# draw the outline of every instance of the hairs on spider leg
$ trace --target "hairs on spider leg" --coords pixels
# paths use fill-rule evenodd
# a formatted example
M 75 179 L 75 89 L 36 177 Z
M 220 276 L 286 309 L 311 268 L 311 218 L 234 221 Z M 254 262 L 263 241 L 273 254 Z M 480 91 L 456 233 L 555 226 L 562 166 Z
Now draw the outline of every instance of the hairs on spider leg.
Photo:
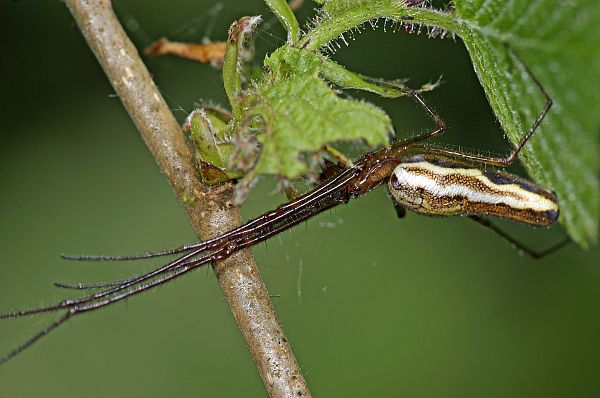
M 119 281 L 103 282 L 96 283 L 90 284 L 86 284 L 82 283 L 72 284 L 60 282 L 54 282 L 53 285 L 58 288 L 64 289 L 79 290 L 88 290 L 103 289 L 101 288 L 120 286 L 129 281 L 127 280 L 117 280 Z
M 141 260 L 155 257 L 166 256 L 186 252 L 195 249 L 204 242 L 197 242 L 199 243 L 188 244 L 175 248 L 161 251 L 147 252 L 131 255 L 77 255 L 61 254 L 60 257 L 65 260 L 78 261 L 92 261 L 96 262 L 119 261 Z
M 112 287 L 122 286 L 126 284 L 133 283 L 136 279 L 144 276 L 146 274 L 141 274 L 134 277 L 127 279 L 110 281 L 93 283 L 76 283 L 54 282 L 53 285 L 58 288 L 64 289 L 79 290 L 93 290 L 105 288 Z M 189 265 L 195 261 L 195 259 L 191 259 L 179 264 L 172 269 L 174 270 Z

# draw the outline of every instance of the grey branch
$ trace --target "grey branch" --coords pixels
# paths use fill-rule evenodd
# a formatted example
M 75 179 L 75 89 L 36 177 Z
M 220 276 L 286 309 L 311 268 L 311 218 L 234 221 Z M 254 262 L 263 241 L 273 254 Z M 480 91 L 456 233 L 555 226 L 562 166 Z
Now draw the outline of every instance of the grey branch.
M 134 47 L 118 21 L 108 0 L 66 0 L 67 5 L 89 45 L 162 171 L 170 184 L 197 234 L 208 239 L 240 224 L 240 210 L 229 205 L 232 192 L 231 186 L 211 191 L 200 182 L 193 161 L 193 156 L 185 141 L 179 125 L 167 105 Z M 269 295 L 259 275 L 258 269 L 249 250 L 244 250 L 213 266 L 218 281 L 230 306 L 235 319 L 246 341 L 270 397 L 309 397 L 310 393 L 270 301 Z

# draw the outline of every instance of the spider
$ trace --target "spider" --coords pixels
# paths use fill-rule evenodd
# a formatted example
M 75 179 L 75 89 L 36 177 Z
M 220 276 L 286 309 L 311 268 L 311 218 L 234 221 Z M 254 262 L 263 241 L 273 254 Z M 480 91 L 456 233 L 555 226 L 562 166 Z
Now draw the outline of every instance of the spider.
M 403 217 L 407 209 L 420 214 L 439 217 L 464 215 L 497 233 L 516 247 L 534 258 L 540 258 L 562 247 L 568 239 L 540 252 L 530 249 L 510 236 L 484 216 L 493 216 L 536 226 L 548 226 L 554 224 L 560 215 L 556 196 L 552 191 L 518 176 L 499 170 L 484 170 L 476 165 L 508 166 L 516 160 L 520 152 L 539 126 L 552 105 L 552 99 L 532 72 L 525 68 L 546 99 L 545 105 L 529 129 L 513 150 L 506 157 L 489 157 L 423 144 L 426 140 L 444 134 L 446 127 L 443 119 L 432 110 L 418 93 L 406 88 L 399 88 L 415 100 L 435 122 L 435 129 L 419 136 L 395 142 L 391 146 L 362 155 L 352 164 L 327 164 L 323 172 L 323 182 L 314 189 L 215 238 L 172 249 L 129 256 L 62 256 L 66 259 L 85 261 L 109 261 L 132 260 L 179 254 L 177 258 L 147 273 L 123 280 L 90 284 L 74 284 L 56 283 L 57 287 L 96 291 L 80 298 L 67 299 L 55 304 L 31 309 L 11 311 L 0 315 L 0 319 L 17 318 L 41 313 L 65 310 L 64 314 L 0 358 L 0 365 L 20 353 L 76 315 L 102 308 L 172 280 L 204 265 L 220 261 L 240 250 L 250 247 L 298 224 L 326 210 L 364 195 L 383 183 L 387 184 L 388 195 L 392 200 L 399 217 Z

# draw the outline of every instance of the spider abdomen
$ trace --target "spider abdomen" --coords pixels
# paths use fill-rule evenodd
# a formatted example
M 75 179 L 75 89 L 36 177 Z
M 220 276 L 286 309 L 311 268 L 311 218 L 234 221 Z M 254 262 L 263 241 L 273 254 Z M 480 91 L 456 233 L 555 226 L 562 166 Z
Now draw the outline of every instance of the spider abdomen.
M 490 215 L 534 225 L 546 226 L 555 223 L 559 214 L 559 208 L 555 194 L 543 187 L 517 176 L 499 171 L 485 171 L 453 160 L 443 159 L 422 155 L 417 155 L 404 159 L 394 170 L 388 184 L 391 195 L 398 204 L 417 213 L 434 216 L 473 215 Z

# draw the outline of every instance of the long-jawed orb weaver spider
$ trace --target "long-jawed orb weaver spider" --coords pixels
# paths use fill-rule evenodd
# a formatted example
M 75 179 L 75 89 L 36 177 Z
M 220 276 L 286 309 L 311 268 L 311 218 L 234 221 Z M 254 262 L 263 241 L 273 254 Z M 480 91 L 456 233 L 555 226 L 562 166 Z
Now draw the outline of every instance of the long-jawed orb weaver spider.
M 501 167 L 509 165 L 517 159 L 521 150 L 537 129 L 553 104 L 550 96 L 529 69 L 525 66 L 527 71 L 546 99 L 546 104 L 518 145 L 505 157 L 488 157 L 434 146 L 422 145 L 423 141 L 443 134 L 447 128 L 444 122 L 425 102 L 417 92 L 401 88 L 419 104 L 435 122 L 436 128 L 430 132 L 408 139 L 399 141 L 390 146 L 361 156 L 352 165 L 326 166 L 324 172 L 324 182 L 311 191 L 215 238 L 160 252 L 152 252 L 129 256 L 62 256 L 66 259 L 85 261 L 110 261 L 143 259 L 177 254 L 181 256 L 147 273 L 123 280 L 91 284 L 73 284 L 55 283 L 57 287 L 84 290 L 96 290 L 93 294 L 77 298 L 64 300 L 56 304 L 25 310 L 17 310 L 0 314 L 0 319 L 16 318 L 48 312 L 67 310 L 64 314 L 18 346 L 0 358 L 0 364 L 9 360 L 64 323 L 73 316 L 102 308 L 144 291 L 163 284 L 204 265 L 222 260 L 238 251 L 252 246 L 296 225 L 326 210 L 364 195 L 383 183 L 387 183 L 388 194 L 392 200 L 400 217 L 405 214 L 405 209 L 431 216 L 464 215 L 499 234 L 517 248 L 535 258 L 539 258 L 559 248 L 568 241 L 562 242 L 542 252 L 537 252 L 521 244 L 482 216 L 489 215 L 536 226 L 549 226 L 557 221 L 559 214 L 557 199 L 554 193 L 543 187 L 520 177 L 499 170 L 485 170 L 475 167 L 476 163 Z

